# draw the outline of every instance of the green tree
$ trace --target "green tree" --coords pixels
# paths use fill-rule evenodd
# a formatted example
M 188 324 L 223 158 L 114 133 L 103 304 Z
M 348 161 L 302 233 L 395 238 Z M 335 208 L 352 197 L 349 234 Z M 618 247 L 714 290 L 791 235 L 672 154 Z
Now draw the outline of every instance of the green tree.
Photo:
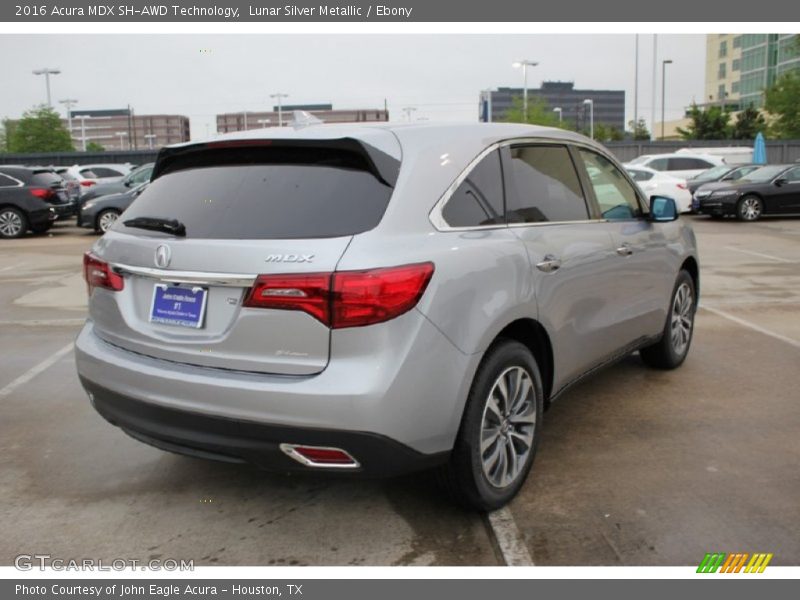
M 6 140 L 6 136 L 5 127 L 2 125 L 0 125 L 0 153 L 3 153 L 7 151 Z
M 91 152 L 104 152 L 105 150 L 104 146 L 94 141 L 89 141 L 86 146 L 86 151 Z
M 528 100 L 527 115 L 526 119 L 523 107 L 523 99 L 517 96 L 512 99 L 512 105 L 506 114 L 505 121 L 515 123 L 523 123 L 564 128 L 564 124 L 559 124 L 558 116 L 552 110 L 543 98 L 536 96 L 529 96 Z
M 24 113 L 22 118 L 18 121 L 8 137 L 7 144 L 9 151 L 22 153 L 33 152 L 53 152 L 74 150 L 70 134 L 62 124 L 60 116 L 52 108 L 45 106 L 40 106 Z
M 765 108 L 772 117 L 770 132 L 773 137 L 788 139 L 800 139 L 800 103 L 798 99 L 800 95 L 800 75 L 796 72 L 789 72 L 780 77 L 765 93 Z
M 767 124 L 763 115 L 751 105 L 737 115 L 735 123 L 733 125 L 731 137 L 738 140 L 754 140 L 758 132 L 765 132 L 767 128 Z
M 594 128 L 594 139 L 601 142 L 616 141 L 620 141 L 624 138 L 624 134 L 616 127 L 607 125 L 603 123 L 595 123 Z
M 686 129 L 681 128 L 677 128 L 678 132 L 684 140 L 720 140 L 729 139 L 731 134 L 730 121 L 730 113 L 719 106 L 711 106 L 704 110 L 702 110 L 694 103 L 688 113 L 690 123 Z
M 650 140 L 651 136 L 644 118 L 640 118 L 637 123 L 633 120 L 628 123 L 630 129 L 631 135 L 634 140 Z

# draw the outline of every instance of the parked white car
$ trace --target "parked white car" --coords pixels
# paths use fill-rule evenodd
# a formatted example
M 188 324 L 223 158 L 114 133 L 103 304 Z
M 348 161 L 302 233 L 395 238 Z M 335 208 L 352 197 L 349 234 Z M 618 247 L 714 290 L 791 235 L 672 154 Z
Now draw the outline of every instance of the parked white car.
M 728 165 L 738 165 L 751 163 L 753 159 L 753 146 L 728 146 L 724 147 L 685 148 L 675 153 L 685 155 L 695 155 L 714 156 L 723 159 Z
M 62 167 L 57 168 L 57 172 L 64 177 L 64 173 L 78 181 L 83 189 L 90 187 L 99 183 L 112 183 L 120 180 L 132 170 L 133 166 L 129 163 L 123 164 L 108 163 L 104 164 L 75 165 L 62 170 Z
M 626 170 L 631 177 L 635 181 L 648 197 L 655 195 L 673 198 L 680 212 L 691 212 L 692 197 L 685 179 L 675 177 L 668 173 L 660 172 L 650 168 L 630 165 L 625 165 Z
M 676 153 L 643 155 L 631 161 L 626 165 L 641 167 L 647 167 L 679 178 L 688 179 L 695 176 L 712 167 L 725 164 L 725 159 L 719 156 L 700 154 L 691 154 L 683 152 Z

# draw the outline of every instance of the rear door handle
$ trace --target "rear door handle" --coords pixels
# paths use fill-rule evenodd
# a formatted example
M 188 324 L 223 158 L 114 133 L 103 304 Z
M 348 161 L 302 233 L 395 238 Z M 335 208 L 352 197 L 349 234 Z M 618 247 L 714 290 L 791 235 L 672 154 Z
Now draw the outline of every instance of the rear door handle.
M 555 271 L 559 269 L 561 265 L 561 261 L 551 254 L 548 254 L 544 256 L 542 261 L 536 264 L 537 269 L 544 272 L 551 272 Z
M 634 252 L 628 243 L 623 243 L 621 246 L 616 249 L 617 254 L 621 256 L 628 256 L 630 255 Z

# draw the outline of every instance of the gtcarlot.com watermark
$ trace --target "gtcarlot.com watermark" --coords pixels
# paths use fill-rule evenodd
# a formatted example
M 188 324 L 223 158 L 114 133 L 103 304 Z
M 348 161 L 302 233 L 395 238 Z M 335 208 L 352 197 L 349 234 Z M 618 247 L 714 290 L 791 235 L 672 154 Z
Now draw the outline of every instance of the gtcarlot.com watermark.
M 136 559 L 127 559 L 117 558 L 109 560 L 86 558 L 60 558 L 47 554 L 20 554 L 15 557 L 14 562 L 15 568 L 22 571 L 41 570 L 68 571 L 124 571 L 128 570 L 149 571 L 194 571 L 194 560 L 189 560 L 168 558 L 164 559 L 154 559 L 145 561 Z

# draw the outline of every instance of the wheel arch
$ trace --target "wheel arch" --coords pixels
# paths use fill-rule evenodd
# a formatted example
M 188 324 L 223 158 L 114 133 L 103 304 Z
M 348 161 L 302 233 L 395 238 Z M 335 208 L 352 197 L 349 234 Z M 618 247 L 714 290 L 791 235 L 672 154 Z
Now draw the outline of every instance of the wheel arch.
M 697 299 L 699 299 L 700 291 L 699 268 L 698 262 L 694 256 L 688 256 L 683 262 L 681 266 L 681 270 L 686 270 L 692 278 L 695 289 L 695 295 Z
M 520 318 L 506 325 L 496 336 L 493 343 L 502 338 L 515 340 L 527 347 L 535 358 L 541 374 L 546 406 L 548 405 L 552 391 L 554 372 L 553 350 L 550 338 L 542 324 L 534 319 L 530 318 Z

